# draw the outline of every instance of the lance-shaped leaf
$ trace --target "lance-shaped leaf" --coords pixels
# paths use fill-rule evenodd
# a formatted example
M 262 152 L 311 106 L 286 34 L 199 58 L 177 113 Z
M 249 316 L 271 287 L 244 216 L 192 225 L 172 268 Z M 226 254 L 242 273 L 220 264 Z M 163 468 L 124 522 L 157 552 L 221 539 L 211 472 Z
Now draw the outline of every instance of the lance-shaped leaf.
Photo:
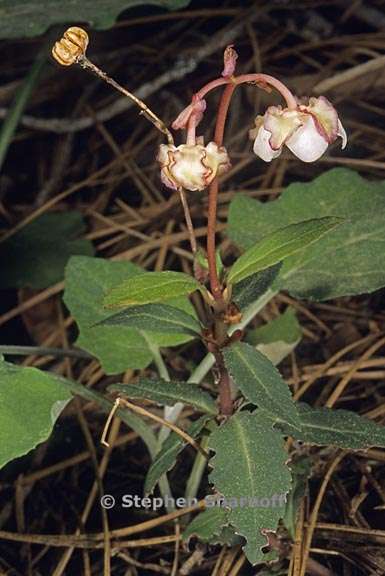
M 155 457 L 149 469 L 145 480 L 144 491 L 146 495 L 152 492 L 162 476 L 175 466 L 178 454 L 184 449 L 187 444 L 183 438 L 174 432 L 172 432 L 165 440 L 160 450 Z M 201 432 L 210 419 L 207 415 L 204 415 L 190 425 L 190 426 L 187 430 L 188 435 L 195 439 Z
M 165 301 L 180 296 L 185 296 L 197 290 L 202 289 L 202 286 L 192 277 L 181 272 L 166 271 L 164 272 L 150 272 L 138 275 L 130 278 L 110 290 L 106 295 L 104 299 L 104 306 L 108 308 L 118 308 L 130 306 Z
M 228 525 L 229 519 L 228 521 L 229 511 L 225 507 L 217 506 L 208 508 L 198 514 L 187 527 L 183 533 L 183 540 L 186 541 L 193 536 L 197 536 L 201 541 L 213 543 L 214 539 L 220 535 L 224 526 Z
M 0 468 L 10 461 L 17 457 L 24 455 L 49 437 L 58 416 L 67 403 L 72 397 L 71 393 L 65 388 L 55 376 L 37 369 L 18 366 L 5 362 L 0 356 Z
M 299 403 L 298 407 L 301 427 L 300 431 L 277 420 L 277 424 L 281 431 L 303 442 L 318 445 L 333 445 L 348 449 L 355 450 L 364 449 L 375 446 L 378 447 L 385 447 L 385 427 L 374 422 L 353 412 L 345 410 L 325 408 L 317 408 L 315 409 L 304 403 Z
M 177 402 L 182 402 L 193 406 L 199 410 L 211 414 L 217 414 L 217 409 L 214 401 L 209 394 L 198 387 L 198 385 L 184 382 L 159 380 L 141 379 L 135 384 L 115 384 L 110 386 L 109 390 L 120 392 L 130 398 L 139 398 L 151 400 L 162 405 L 171 405 Z
M 242 255 L 238 259 L 230 270 L 228 278 L 228 283 L 235 284 L 262 270 L 268 268 L 307 247 L 343 221 L 339 218 L 331 217 L 326 217 L 318 219 L 312 219 L 292 224 L 287 226 L 267 235 L 250 248 Z
M 263 561 L 264 557 L 261 549 L 268 544 L 262 531 L 275 531 L 280 518 L 284 515 L 286 495 L 290 488 L 290 473 L 286 465 L 287 455 L 284 449 L 284 442 L 280 434 L 272 428 L 268 418 L 258 412 L 252 413 L 242 412 L 233 416 L 210 436 L 209 447 L 216 452 L 210 462 L 213 468 L 209 478 L 230 507 L 229 521 L 236 529 L 238 533 L 246 538 L 245 554 L 252 564 Z
M 289 389 L 276 368 L 264 355 L 248 344 L 239 342 L 230 345 L 223 350 L 223 354 L 226 367 L 235 383 L 246 398 L 260 408 L 295 427 L 299 427 L 298 413 Z
M 141 330 L 155 331 L 161 333 L 173 334 L 174 333 L 195 335 L 201 333 L 201 327 L 198 321 L 191 315 L 184 311 L 169 305 L 159 304 L 149 304 L 138 306 L 134 306 L 121 311 L 101 321 L 99 324 L 106 325 L 119 325 L 132 327 Z
M 352 170 L 341 168 L 336 168 L 322 174 L 311 182 L 290 184 L 278 200 L 263 203 L 238 194 L 231 204 L 229 214 L 229 234 L 233 241 L 243 248 L 247 249 L 264 236 L 282 227 L 282 221 L 289 224 L 318 216 L 339 216 L 345 221 L 319 240 L 285 261 L 274 285 L 276 289 L 286 290 L 296 297 L 324 300 L 336 297 L 370 292 L 385 286 L 385 221 L 384 217 L 385 205 L 385 181 L 368 181 Z
M 232 293 L 232 299 L 242 311 L 266 292 L 268 288 L 272 285 L 280 270 L 282 263 L 280 262 L 270 267 L 255 273 L 234 285 Z

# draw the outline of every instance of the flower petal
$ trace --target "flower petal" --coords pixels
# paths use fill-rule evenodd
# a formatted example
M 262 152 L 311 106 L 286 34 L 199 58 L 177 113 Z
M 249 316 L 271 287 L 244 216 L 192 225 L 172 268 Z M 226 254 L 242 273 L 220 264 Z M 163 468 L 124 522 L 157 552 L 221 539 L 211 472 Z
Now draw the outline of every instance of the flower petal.
M 274 150 L 273 149 L 270 144 L 271 133 L 265 129 L 261 124 L 258 130 L 255 129 L 250 131 L 252 135 L 256 135 L 253 147 L 253 150 L 256 155 L 266 162 L 269 162 L 280 155 L 282 149 Z
M 347 142 L 347 137 L 346 132 L 340 120 L 338 120 L 338 129 L 337 136 L 341 137 L 342 139 L 342 143 L 341 147 L 343 150 L 346 146 Z
M 304 114 L 304 122 L 303 126 L 299 127 L 295 133 L 286 141 L 286 146 L 301 160 L 305 162 L 312 162 L 320 158 L 326 150 L 328 146 L 328 142 L 318 131 L 312 116 Z
M 309 98 L 309 106 L 301 106 L 300 108 L 313 116 L 315 123 L 315 125 L 321 136 L 325 138 L 329 144 L 336 140 L 338 131 L 338 116 L 337 112 L 330 102 L 325 97 L 321 96 L 318 98 Z
M 277 150 L 280 149 L 287 139 L 302 125 L 301 116 L 298 110 L 290 110 L 286 109 L 282 110 L 280 106 L 279 107 L 271 106 L 267 110 L 264 116 L 264 128 L 271 133 L 270 141 L 270 145 L 273 150 Z
M 228 155 L 224 147 L 218 147 L 216 143 L 210 142 L 206 147 L 201 144 L 188 145 L 186 144 L 178 146 L 162 144 L 159 148 L 157 159 L 161 166 L 161 178 L 163 183 L 170 188 L 175 189 L 182 187 L 191 191 L 195 191 L 202 190 L 208 186 L 216 176 L 221 174 L 229 169 L 230 163 Z

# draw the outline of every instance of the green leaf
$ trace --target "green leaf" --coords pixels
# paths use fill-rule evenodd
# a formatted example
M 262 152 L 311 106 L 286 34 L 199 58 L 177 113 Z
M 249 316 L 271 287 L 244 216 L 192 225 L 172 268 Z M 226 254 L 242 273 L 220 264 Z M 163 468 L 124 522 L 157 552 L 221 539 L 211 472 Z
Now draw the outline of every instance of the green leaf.
M 80 347 L 88 351 L 98 358 L 107 374 L 113 374 L 123 372 L 129 368 L 144 368 L 152 362 L 152 354 L 144 337 L 138 330 L 125 326 L 117 326 L 95 325 L 107 318 L 112 313 L 103 307 L 104 294 L 114 286 L 127 279 L 139 275 L 143 276 L 143 270 L 130 262 L 114 262 L 99 258 L 91 258 L 79 256 L 73 256 L 66 267 L 66 275 L 64 300 L 71 313 L 78 325 L 80 333 L 76 343 Z M 190 336 L 174 334 L 160 334 L 148 331 L 147 335 L 154 344 L 162 346 L 174 346 L 190 340 Z M 190 314 L 194 314 L 194 310 L 186 298 L 170 300 L 168 303 L 183 309 Z
M 183 540 L 188 541 L 193 536 L 197 536 L 201 541 L 213 543 L 214 539 L 220 535 L 224 526 L 228 525 L 228 520 L 229 512 L 225 507 L 215 506 L 206 509 L 197 515 L 187 527 L 183 533 Z
M 159 380 L 141 379 L 135 384 L 112 384 L 108 390 L 120 392 L 130 398 L 139 398 L 151 400 L 162 405 L 171 405 L 177 402 L 181 402 L 193 406 L 199 410 L 214 415 L 218 412 L 214 401 L 209 394 L 198 387 L 198 385 L 184 382 Z
M 5 362 L 0 356 L 0 468 L 10 461 L 27 453 L 49 437 L 58 416 L 72 396 L 68 390 L 62 386 L 55 376 L 37 369 L 18 366 Z
M 160 333 L 172 334 L 174 333 L 196 335 L 201 333 L 201 327 L 198 321 L 192 316 L 184 311 L 165 304 L 145 304 L 147 305 L 134 306 L 120 312 L 101 321 L 99 324 L 104 325 L 117 325 L 128 326 L 142 330 L 156 331 Z
M 311 459 L 305 456 L 290 462 L 290 466 L 292 477 L 292 487 L 287 497 L 285 512 L 283 519 L 283 522 L 291 537 L 294 541 L 296 529 L 299 508 L 303 498 L 306 493 L 308 480 L 311 474 Z
M 285 463 L 287 458 L 282 437 L 277 431 L 272 430 L 271 423 L 265 416 L 257 412 L 251 414 L 244 411 L 233 416 L 210 436 L 209 446 L 216 453 L 210 462 L 214 468 L 209 478 L 230 507 L 229 521 L 246 540 L 245 554 L 252 564 L 263 561 L 264 557 L 261 548 L 267 545 L 267 540 L 262 531 L 275 531 L 279 520 L 283 516 L 285 507 L 285 496 L 290 488 L 290 473 Z
M 112 27 L 120 13 L 126 9 L 142 5 L 153 5 L 170 9 L 176 9 L 186 7 L 190 0 L 73 0 L 69 1 L 53 0 L 2 0 L 0 4 L 0 38 L 8 38 L 29 37 L 41 34 L 54 24 L 74 23 L 81 23 L 86 22 L 98 29 L 104 29 Z
M 326 218 L 313 219 L 307 220 L 286 226 L 267 235 L 239 257 L 229 272 L 228 281 L 231 284 L 235 284 L 258 272 L 274 265 L 315 242 L 328 232 L 341 223 L 341 219 L 333 217 L 324 217 Z
M 337 168 L 324 173 L 310 183 L 295 183 L 290 185 L 279 199 L 272 202 L 262 203 L 255 200 L 237 195 L 231 204 L 229 218 L 229 233 L 234 242 L 245 248 L 249 247 L 264 236 L 280 228 L 283 222 L 291 223 L 309 218 L 334 215 L 343 218 L 344 222 L 314 244 L 286 260 L 275 284 L 277 289 L 287 290 L 296 297 L 322 300 L 349 295 L 371 292 L 385 285 L 385 253 L 384 249 L 385 235 L 385 182 L 368 182 L 352 170 Z
M 19 288 L 27 286 L 36 289 L 43 289 L 62 280 L 64 276 L 64 268 L 71 255 L 78 254 L 93 255 L 93 245 L 89 240 L 77 239 L 85 232 L 85 228 L 82 216 L 78 211 L 58 213 L 48 213 L 39 217 L 7 240 L 0 243 L 0 269 L 2 273 L 0 277 L 0 288 Z
M 226 367 L 235 383 L 246 398 L 251 402 L 267 412 L 280 418 L 295 427 L 299 427 L 299 420 L 297 410 L 288 386 L 283 380 L 279 372 L 265 356 L 247 343 L 237 342 L 223 349 L 223 355 Z
M 302 332 L 296 316 L 295 309 L 288 307 L 284 313 L 268 323 L 262 326 L 248 332 L 246 338 L 248 343 L 253 345 L 275 365 L 279 364 L 298 344 L 302 336 Z
M 305 443 L 320 445 L 334 445 L 343 448 L 354 450 L 364 449 L 375 446 L 378 447 L 385 447 L 385 427 L 374 422 L 353 412 L 345 410 L 325 408 L 317 408 L 315 409 L 304 403 L 299 403 L 298 407 L 300 419 L 301 430 L 295 429 L 282 423 L 278 419 L 277 423 L 280 429 L 285 433 Z
M 133 305 L 160 302 L 180 296 L 185 296 L 203 287 L 192 277 L 181 272 L 165 271 L 163 272 L 152 272 L 144 273 L 128 279 L 116 286 L 105 295 L 104 302 L 104 306 L 110 308 L 124 307 Z
M 236 303 L 240 310 L 244 309 L 263 295 L 272 284 L 278 274 L 282 264 L 281 262 L 270 267 L 260 271 L 239 282 L 233 287 L 232 294 L 232 300 Z
M 162 476 L 174 467 L 178 454 L 184 449 L 187 444 L 186 441 L 173 431 L 166 439 L 157 455 L 155 457 L 149 469 L 145 480 L 144 491 L 146 495 L 151 493 Z M 210 419 L 206 414 L 191 424 L 187 431 L 190 437 L 196 439 Z

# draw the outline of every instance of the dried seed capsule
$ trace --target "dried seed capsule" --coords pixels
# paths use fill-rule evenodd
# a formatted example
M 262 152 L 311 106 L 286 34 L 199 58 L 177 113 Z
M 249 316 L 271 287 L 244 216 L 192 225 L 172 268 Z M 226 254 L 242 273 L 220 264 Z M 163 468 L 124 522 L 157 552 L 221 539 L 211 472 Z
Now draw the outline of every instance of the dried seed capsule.
M 77 62 L 80 57 L 85 55 L 89 40 L 87 32 L 81 28 L 77 27 L 70 27 L 65 32 L 61 40 L 56 42 L 52 50 L 52 55 L 58 63 L 64 66 L 69 66 Z

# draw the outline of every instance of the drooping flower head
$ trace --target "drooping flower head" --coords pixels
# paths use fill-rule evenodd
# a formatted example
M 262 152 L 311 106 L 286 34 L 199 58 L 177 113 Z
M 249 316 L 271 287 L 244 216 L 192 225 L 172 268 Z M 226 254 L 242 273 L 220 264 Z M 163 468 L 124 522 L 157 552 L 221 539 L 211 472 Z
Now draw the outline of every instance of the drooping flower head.
M 324 96 L 318 98 L 310 98 L 308 105 L 299 104 L 296 109 L 283 108 L 279 106 L 270 106 L 263 116 L 258 116 L 255 121 L 256 127 L 250 131 L 250 137 L 255 140 L 253 149 L 256 155 L 265 161 L 269 162 L 280 155 L 284 144 L 299 158 L 305 162 L 312 162 L 320 158 L 326 150 L 329 144 L 333 143 L 340 136 L 342 140 L 342 148 L 345 148 L 347 141 L 346 133 L 332 104 Z
M 178 146 L 162 144 L 159 149 L 157 159 L 161 166 L 161 180 L 168 187 L 175 190 L 181 187 L 191 191 L 199 191 L 204 189 L 211 184 L 215 177 L 219 176 L 227 171 L 230 167 L 230 163 L 228 155 L 224 147 L 219 147 L 214 142 L 210 142 L 205 146 L 202 144 L 183 144 Z

